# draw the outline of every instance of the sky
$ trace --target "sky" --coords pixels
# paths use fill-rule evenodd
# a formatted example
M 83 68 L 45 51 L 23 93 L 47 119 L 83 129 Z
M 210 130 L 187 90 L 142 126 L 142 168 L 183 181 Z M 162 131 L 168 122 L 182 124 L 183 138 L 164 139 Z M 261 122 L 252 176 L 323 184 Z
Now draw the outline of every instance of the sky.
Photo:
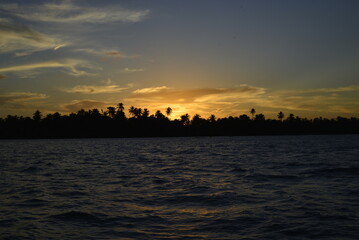
M 44 114 L 59 112 L 63 114 L 96 108 L 105 110 L 122 102 L 127 110 L 131 106 L 148 108 L 152 114 L 157 110 L 164 112 L 167 107 L 173 108 L 172 120 L 186 113 L 207 117 L 213 114 L 218 117 L 248 115 L 252 108 L 270 118 L 275 118 L 280 110 L 287 116 L 291 113 L 304 117 L 359 117 L 359 0 L 305 0 L 298 1 L 290 0 L 200 0 L 196 1 L 188 0 L 102 0 L 24 1 L 0 0 L 0 117 L 11 115 L 31 116 L 38 109 Z

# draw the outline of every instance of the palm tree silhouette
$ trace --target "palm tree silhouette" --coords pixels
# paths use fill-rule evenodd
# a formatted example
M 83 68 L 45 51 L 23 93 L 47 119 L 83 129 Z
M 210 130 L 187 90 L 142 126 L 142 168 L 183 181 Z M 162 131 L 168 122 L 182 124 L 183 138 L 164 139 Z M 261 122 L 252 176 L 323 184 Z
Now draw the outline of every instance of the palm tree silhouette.
M 281 121 L 282 121 L 284 117 L 284 113 L 281 111 L 280 111 L 277 116 L 279 117 L 277 118 Z
M 158 119 L 164 119 L 165 117 L 160 110 L 157 110 L 155 114 L 155 117 Z
M 255 116 L 256 111 L 253 107 L 250 111 L 251 115 L 252 115 L 252 119 L 254 119 L 254 114 Z
M 148 117 L 150 112 L 148 112 L 150 111 L 146 108 L 143 109 L 142 117 L 147 118 Z
M 181 116 L 181 120 L 180 120 L 183 125 L 189 125 L 190 121 L 190 117 L 187 113 Z
M 115 107 L 109 106 L 111 107 L 107 107 L 109 116 L 112 118 L 114 118 L 115 114 L 116 114 L 116 110 Z
M 130 116 L 135 116 L 135 113 L 136 111 L 134 106 L 131 106 L 128 111 L 129 111 Z
M 166 114 L 168 118 L 170 116 L 172 112 L 172 108 L 168 107 L 166 110 Z
M 208 120 L 212 123 L 216 122 L 216 117 L 213 113 L 209 118 Z
M 122 103 L 120 103 L 117 105 L 118 111 L 123 112 L 124 110 L 124 104 Z
M 42 116 L 41 112 L 38 110 L 36 110 L 33 115 L 33 120 L 37 122 L 39 122 L 41 120 Z

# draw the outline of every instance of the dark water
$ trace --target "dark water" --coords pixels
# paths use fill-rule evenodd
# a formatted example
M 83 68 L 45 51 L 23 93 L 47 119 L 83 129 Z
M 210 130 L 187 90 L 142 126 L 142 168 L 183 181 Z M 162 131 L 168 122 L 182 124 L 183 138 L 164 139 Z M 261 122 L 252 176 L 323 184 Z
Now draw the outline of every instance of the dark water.
M 291 136 L 180 138 L 55 140 L 0 140 L 0 239 L 359 239 L 359 135 L 341 135 L 337 136 Z

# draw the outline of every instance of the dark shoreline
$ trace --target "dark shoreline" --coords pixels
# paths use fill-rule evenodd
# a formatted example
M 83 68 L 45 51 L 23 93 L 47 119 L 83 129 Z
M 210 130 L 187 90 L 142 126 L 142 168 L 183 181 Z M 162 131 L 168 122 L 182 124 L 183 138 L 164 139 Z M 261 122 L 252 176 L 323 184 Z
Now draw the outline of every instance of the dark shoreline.
M 340 134 L 359 134 L 359 118 L 354 117 L 348 118 L 340 117 L 329 119 L 320 117 L 312 119 L 303 118 L 290 114 L 286 119 L 281 111 L 278 115 L 278 120 L 274 119 L 266 119 L 263 114 L 254 114 L 255 110 L 251 109 L 252 117 L 244 114 L 237 117 L 230 116 L 223 118 L 216 118 L 213 114 L 208 118 L 203 118 L 197 114 L 190 118 L 189 114 L 184 114 L 178 119 L 170 120 L 169 116 L 171 112 L 169 107 L 166 116 L 159 111 L 149 116 L 149 110 L 131 107 L 130 110 L 130 117 L 126 116 L 123 110 L 123 106 L 120 103 L 118 109 L 109 106 L 108 111 L 103 112 L 96 109 L 86 111 L 82 109 L 76 113 L 72 113 L 69 115 L 61 115 L 60 113 L 48 114 L 44 118 L 39 110 L 35 112 L 33 118 L 27 117 L 9 115 L 4 119 L 0 118 L 0 139 L 55 139 L 78 138 L 119 138 L 142 137 L 183 137 L 206 136 L 255 136 L 278 135 L 317 135 Z

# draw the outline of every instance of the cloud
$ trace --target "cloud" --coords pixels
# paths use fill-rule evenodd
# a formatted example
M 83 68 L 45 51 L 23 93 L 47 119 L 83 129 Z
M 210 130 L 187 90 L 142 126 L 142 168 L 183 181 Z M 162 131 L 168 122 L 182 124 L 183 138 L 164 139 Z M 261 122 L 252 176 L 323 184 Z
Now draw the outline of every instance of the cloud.
M 357 98 L 352 96 L 343 94 L 344 95 L 332 94 L 328 95 L 328 93 L 339 92 L 350 92 L 359 90 L 356 86 L 347 86 L 345 87 L 316 89 L 307 90 L 287 91 L 282 91 L 272 92 L 263 98 L 255 98 L 250 101 L 257 106 L 268 109 L 277 109 L 283 111 L 294 111 L 299 113 L 308 112 L 316 113 L 317 117 L 319 113 L 324 114 L 355 113 L 359 111 L 359 102 Z
M 76 112 L 81 109 L 91 109 L 95 108 L 102 109 L 106 108 L 110 105 L 109 104 L 105 102 L 92 100 L 87 100 L 75 100 L 68 104 L 61 105 L 64 110 L 65 111 Z
M 69 89 L 62 90 L 68 93 L 69 93 L 91 94 L 110 93 L 114 93 L 121 92 L 128 88 L 122 88 L 117 85 L 106 85 L 102 86 L 90 85 L 79 85 Z
M 357 85 L 351 85 L 353 86 L 348 86 L 332 88 L 322 88 L 314 89 L 296 90 L 290 90 L 282 91 L 279 93 L 286 94 L 312 94 L 327 93 L 331 93 L 346 92 L 359 91 L 359 86 Z
M 15 55 L 18 56 L 23 56 L 28 55 L 34 52 L 52 49 L 55 50 L 59 49 L 61 47 L 68 45 L 68 43 L 66 43 L 62 40 L 54 36 L 47 35 L 36 31 L 26 26 L 20 25 L 15 25 L 10 22 L 0 22 L 0 53 L 16 52 Z
M 0 80 L 3 79 L 7 78 L 6 77 L 6 76 L 0 74 Z
M 359 90 L 359 86 L 357 85 L 352 85 L 354 86 L 349 86 L 333 88 L 326 88 L 318 89 L 318 92 L 327 92 L 327 93 L 342 92 L 357 91 Z
M 123 100 L 126 102 L 141 107 L 146 107 L 152 110 L 161 109 L 166 109 L 169 105 L 174 111 L 172 117 L 177 118 L 181 115 L 187 113 L 191 115 L 197 113 L 203 116 L 208 116 L 211 114 L 215 114 L 221 116 L 225 116 L 230 114 L 237 115 L 238 113 L 238 108 L 237 104 L 247 102 L 253 99 L 261 97 L 266 94 L 266 89 L 247 85 L 240 85 L 239 87 L 231 88 L 210 88 L 188 89 L 176 89 L 165 86 L 137 89 L 131 93 L 133 94 Z
M 147 88 L 139 89 L 135 90 L 130 98 L 143 98 L 147 99 L 146 101 L 158 100 L 165 101 L 175 103 L 182 102 L 180 103 L 219 102 L 229 101 L 232 102 L 234 100 L 256 96 L 265 93 L 265 89 L 246 85 L 241 85 L 240 87 L 234 88 L 213 88 L 191 89 L 180 90 L 176 89 L 172 89 L 166 86 Z
M 128 73 L 142 72 L 145 70 L 141 68 L 125 68 L 121 71 Z
M 83 5 L 77 5 L 71 1 L 62 1 L 59 3 L 46 3 L 42 5 L 21 4 L 23 5 L 15 4 L 2 4 L 2 9 L 6 10 L 6 12 L 21 18 L 32 21 L 62 23 L 97 23 L 120 22 L 137 22 L 141 21 L 149 14 L 149 10 L 131 10 L 123 8 L 117 5 L 111 6 L 91 7 Z
M 9 72 L 18 72 L 31 70 L 47 68 L 63 68 L 67 69 L 69 74 L 72 75 L 76 76 L 89 75 L 93 75 L 93 73 L 90 73 L 84 70 L 83 69 L 83 68 L 88 69 L 92 67 L 86 62 L 81 60 L 71 59 L 66 59 L 64 60 L 51 61 L 20 65 L 12 66 L 8 67 L 0 68 L 0 73 Z
M 145 94 L 149 94 L 161 92 L 168 92 L 166 91 L 171 89 L 165 86 L 162 86 L 160 87 L 144 88 L 135 90 L 135 91 L 132 92 L 137 95 Z
M 292 112 L 299 115 L 308 114 L 312 117 L 328 114 L 332 116 L 340 114 L 351 114 L 359 112 L 359 103 L 358 98 L 352 95 L 350 91 L 357 91 L 359 87 L 353 86 L 347 86 L 335 88 L 321 88 L 309 90 L 283 91 L 272 91 L 264 88 L 246 85 L 240 85 L 239 87 L 231 88 L 213 88 L 191 89 L 176 89 L 165 86 L 137 89 L 131 93 L 133 94 L 123 100 L 138 107 L 146 107 L 152 110 L 159 109 L 165 109 L 166 106 L 171 106 L 174 111 L 173 117 L 178 117 L 182 114 L 187 113 L 191 115 L 197 113 L 203 116 L 208 116 L 211 114 L 222 117 L 231 115 L 236 116 L 243 114 L 249 114 L 249 109 L 255 108 L 269 116 L 276 119 L 276 115 L 280 110 L 288 114 Z M 342 91 L 341 95 L 327 93 L 334 93 Z
M 90 54 L 102 57 L 121 58 L 135 58 L 138 56 L 134 55 L 129 55 L 124 53 L 120 51 L 115 50 L 103 49 L 98 49 L 84 48 L 80 48 L 78 49 L 73 50 L 75 51 L 84 52 Z
M 107 56 L 122 57 L 123 55 L 123 54 L 117 51 L 112 51 L 108 52 L 105 52 L 106 57 Z
M 40 93 L 22 92 L 10 92 L 12 93 L 8 93 L 0 95 L 0 105 L 9 104 L 14 104 L 21 105 L 25 102 L 32 100 L 34 100 L 45 99 L 49 97 L 45 94 Z

